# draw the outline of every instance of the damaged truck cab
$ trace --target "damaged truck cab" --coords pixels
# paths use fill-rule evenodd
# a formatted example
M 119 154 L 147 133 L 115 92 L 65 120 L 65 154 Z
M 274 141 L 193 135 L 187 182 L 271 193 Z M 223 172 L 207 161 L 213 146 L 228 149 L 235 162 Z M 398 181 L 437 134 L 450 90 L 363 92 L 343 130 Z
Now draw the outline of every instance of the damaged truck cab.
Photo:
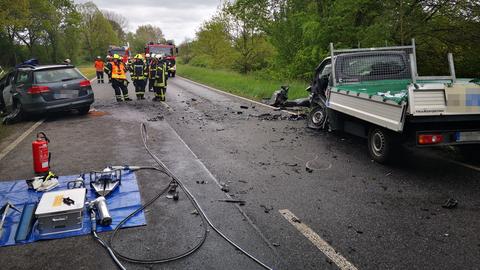
M 368 139 L 368 150 L 373 160 L 382 163 L 389 161 L 394 155 L 394 151 L 401 143 L 422 147 L 448 145 L 455 145 L 461 148 L 478 149 L 480 142 L 480 84 L 474 80 L 456 78 L 452 54 L 448 55 L 450 75 L 438 77 L 420 77 L 417 72 L 415 44 L 412 39 L 412 46 L 407 46 L 342 50 L 336 50 L 331 43 L 331 55 L 322 62 L 316 70 L 314 80 L 309 88 L 311 109 L 308 119 L 308 127 L 316 129 L 340 130 Z

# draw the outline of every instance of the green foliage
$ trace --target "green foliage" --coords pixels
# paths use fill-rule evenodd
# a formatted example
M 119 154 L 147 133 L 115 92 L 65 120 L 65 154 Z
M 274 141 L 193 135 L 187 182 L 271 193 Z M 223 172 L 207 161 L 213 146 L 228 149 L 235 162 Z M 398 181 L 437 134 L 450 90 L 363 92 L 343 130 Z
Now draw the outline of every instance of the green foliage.
M 192 44 L 192 52 L 194 56 L 191 60 L 191 65 L 202 66 L 212 68 L 231 68 L 236 55 L 236 52 L 232 46 L 231 37 L 228 31 L 226 23 L 224 19 L 220 17 L 215 17 L 203 24 L 197 33 L 197 38 L 196 42 Z M 180 50 L 181 53 L 186 53 L 181 50 Z
M 119 40 L 112 26 L 96 6 L 91 1 L 78 6 L 80 12 L 82 16 L 80 27 L 80 32 L 82 36 L 82 42 L 83 40 L 85 54 L 83 59 L 88 60 L 92 60 L 99 55 L 105 55 L 109 45 L 118 45 Z
M 13 66 L 29 58 L 37 58 L 42 63 L 58 63 L 69 57 L 74 63 L 79 62 L 81 58 L 91 60 L 92 55 L 104 55 L 109 44 L 114 44 L 118 42 L 117 33 L 113 31 L 112 22 L 106 19 L 94 4 L 90 2 L 80 5 L 75 5 L 72 0 L 0 0 L 0 48 L 3 53 L 0 57 L 0 66 Z
M 480 77 L 479 65 L 480 61 L 480 2 L 468 0 L 447 1 L 433 0 L 389 0 L 385 1 L 369 0 L 283 0 L 279 1 L 267 0 L 237 0 L 226 2 L 217 15 L 202 26 L 197 33 L 195 40 L 189 42 L 189 59 L 192 65 L 211 67 L 231 68 L 246 73 L 260 70 L 263 75 L 269 74 L 275 78 L 285 78 L 309 80 L 315 68 L 328 53 L 331 41 L 339 48 L 379 47 L 411 44 L 412 37 L 416 39 L 419 71 L 422 75 L 446 75 L 448 71 L 446 56 L 448 52 L 454 53 L 458 76 L 471 77 Z M 230 57 L 218 52 L 220 46 Z M 223 62 L 217 58 L 229 60 Z M 221 65 L 214 63 L 220 61 Z
M 266 98 L 270 98 L 274 91 L 278 90 L 280 86 L 286 84 L 286 80 L 275 80 L 262 78 L 255 73 L 245 74 L 241 74 L 237 72 L 225 70 L 204 68 L 180 64 L 176 66 L 178 74 L 182 76 L 231 93 L 256 100 L 261 100 Z M 309 94 L 305 90 L 305 83 L 297 81 L 288 80 L 288 84 L 290 87 L 289 94 L 289 98 L 298 98 L 307 96 Z
M 148 24 L 149 25 L 142 25 L 138 27 L 135 33 L 127 33 L 127 40 L 129 41 L 130 45 L 134 52 L 138 53 L 142 53 L 145 49 L 145 45 L 150 42 L 158 43 L 162 43 L 166 42 L 164 35 L 162 31 L 159 27 Z

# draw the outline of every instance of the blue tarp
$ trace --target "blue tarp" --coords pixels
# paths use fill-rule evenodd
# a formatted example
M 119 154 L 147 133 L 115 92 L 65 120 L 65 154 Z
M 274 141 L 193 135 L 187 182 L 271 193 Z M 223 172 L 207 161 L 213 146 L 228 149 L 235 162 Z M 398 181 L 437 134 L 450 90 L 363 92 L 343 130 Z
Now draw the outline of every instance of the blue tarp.
M 141 198 L 135 174 L 125 170 L 122 175 L 122 181 L 120 187 L 106 197 L 109 210 L 113 220 L 111 226 L 103 226 L 97 225 L 97 232 L 112 231 L 118 223 L 135 210 L 141 206 Z M 0 207 L 8 201 L 20 210 L 22 210 L 25 204 L 38 203 L 43 193 L 29 190 L 25 180 L 0 182 Z M 89 234 L 91 229 L 90 216 L 85 208 L 83 219 L 83 226 L 82 230 L 71 232 L 44 236 L 40 236 L 35 225 L 27 241 L 22 243 L 29 243 L 41 240 L 56 239 L 69 237 Z M 17 227 L 20 220 L 21 214 L 10 209 L 3 227 L 3 233 L 0 239 L 0 246 L 7 246 L 19 244 L 14 240 Z M 145 215 L 143 211 L 141 211 L 122 226 L 122 228 L 146 225 Z M 63 190 L 67 188 L 67 182 L 74 180 L 79 177 L 76 175 L 71 176 L 59 176 L 59 186 L 51 191 Z M 97 197 L 86 182 L 87 193 L 87 197 L 86 201 L 91 201 Z

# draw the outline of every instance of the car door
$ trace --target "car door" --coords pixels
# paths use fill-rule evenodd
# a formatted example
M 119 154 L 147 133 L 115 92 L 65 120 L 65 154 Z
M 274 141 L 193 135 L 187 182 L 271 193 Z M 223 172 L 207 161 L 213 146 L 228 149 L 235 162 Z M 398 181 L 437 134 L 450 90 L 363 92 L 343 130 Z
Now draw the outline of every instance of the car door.
M 12 96 L 12 88 L 14 76 L 14 75 L 13 71 L 5 76 L 5 79 L 2 83 L 1 90 L 3 104 L 8 112 L 12 110 L 13 99 Z

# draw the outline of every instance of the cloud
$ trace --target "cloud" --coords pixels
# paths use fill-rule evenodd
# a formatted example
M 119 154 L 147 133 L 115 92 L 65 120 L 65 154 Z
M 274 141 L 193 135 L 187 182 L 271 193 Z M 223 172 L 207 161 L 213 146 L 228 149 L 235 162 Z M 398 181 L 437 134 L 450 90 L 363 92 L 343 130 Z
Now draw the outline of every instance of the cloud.
M 177 44 L 188 38 L 193 38 L 196 31 L 202 23 L 213 16 L 222 0 L 186 0 L 168 1 L 162 0 L 158 1 L 152 0 L 139 0 L 135 1 L 129 0 L 118 0 L 114 1 L 108 0 L 92 0 L 101 10 L 106 10 L 115 12 L 127 18 L 129 24 L 128 31 L 134 32 L 139 25 L 150 24 L 160 27 L 167 39 L 173 39 Z M 88 0 L 75 0 L 75 3 L 84 3 Z

